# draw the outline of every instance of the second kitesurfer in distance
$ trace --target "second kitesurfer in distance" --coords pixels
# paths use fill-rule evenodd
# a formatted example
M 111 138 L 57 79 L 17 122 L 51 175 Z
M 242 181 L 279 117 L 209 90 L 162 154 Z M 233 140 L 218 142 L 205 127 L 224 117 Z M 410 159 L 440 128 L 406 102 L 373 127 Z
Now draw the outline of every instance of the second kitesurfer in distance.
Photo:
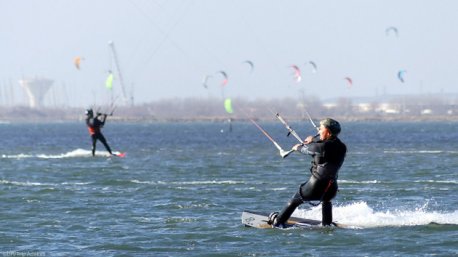
M 292 149 L 301 153 L 312 156 L 313 160 L 312 165 L 310 169 L 311 175 L 308 181 L 300 185 L 298 192 L 292 197 L 284 208 L 280 213 L 274 212 L 270 214 L 268 223 L 274 226 L 283 227 L 298 206 L 305 202 L 312 201 L 320 201 L 322 204 L 322 225 L 327 226 L 332 225 L 332 205 L 331 200 L 336 196 L 338 187 L 337 182 L 338 172 L 344 161 L 347 149 L 345 144 L 337 137 L 342 129 L 338 121 L 329 118 L 320 121 L 319 134 L 319 140 L 315 140 L 314 136 L 310 136 L 305 139 L 303 144 L 296 144 Z
M 92 140 L 92 156 L 95 156 L 96 146 L 97 140 L 100 140 L 110 155 L 114 155 L 113 154 L 104 136 L 101 132 L 101 128 L 104 126 L 107 116 L 107 114 L 98 113 L 95 117 L 92 109 L 88 109 L 87 111 L 86 109 L 86 124 L 88 128 L 88 130 Z

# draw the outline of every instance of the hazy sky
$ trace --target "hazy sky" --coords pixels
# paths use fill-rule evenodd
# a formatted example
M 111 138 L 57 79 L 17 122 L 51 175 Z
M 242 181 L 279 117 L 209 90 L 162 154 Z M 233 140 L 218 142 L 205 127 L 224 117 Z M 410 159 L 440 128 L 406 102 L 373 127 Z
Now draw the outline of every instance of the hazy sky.
M 266 98 L 304 95 L 322 98 L 365 96 L 373 96 L 383 94 L 458 92 L 458 0 L 292 0 L 276 1 L 254 0 L 31 0 L 0 0 L 0 81 L 4 87 L 9 80 L 19 87 L 18 80 L 22 78 L 44 77 L 55 80 L 53 96 L 72 105 L 102 104 L 110 101 L 110 94 L 104 84 L 109 70 L 115 70 L 108 42 L 112 39 L 116 48 L 127 93 L 133 95 L 136 103 L 175 97 L 221 97 L 223 77 L 217 72 L 223 70 L 229 75 L 229 81 L 224 88 L 224 97 Z M 301 68 L 302 81 L 296 84 L 291 64 Z M 119 76 L 115 73 L 114 96 L 121 95 Z M 80 71 L 75 68 L 73 59 L 78 56 L 83 58 Z M 399 31 L 398 37 L 393 33 L 386 34 L 386 29 L 394 25 Z M 399 70 L 406 70 L 404 84 L 396 77 Z M 208 90 L 201 85 L 206 74 L 212 76 L 207 82 Z M 314 61 L 318 67 L 317 73 L 313 73 L 309 61 Z M 345 76 L 353 79 L 353 86 L 349 88 Z M 255 67 L 251 72 L 246 60 L 252 61 Z

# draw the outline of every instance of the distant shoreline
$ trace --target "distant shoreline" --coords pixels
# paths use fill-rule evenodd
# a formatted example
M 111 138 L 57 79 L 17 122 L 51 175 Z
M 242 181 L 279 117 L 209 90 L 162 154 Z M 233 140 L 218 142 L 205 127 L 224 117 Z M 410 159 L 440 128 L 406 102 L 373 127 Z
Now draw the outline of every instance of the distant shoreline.
M 454 104 L 454 101 L 438 101 L 426 103 L 415 98 L 401 102 L 393 100 L 381 103 L 354 103 L 349 99 L 341 99 L 333 104 L 323 103 L 316 99 L 309 99 L 302 101 L 292 98 L 264 100 L 248 101 L 241 99 L 233 99 L 233 113 L 227 113 L 220 99 L 191 99 L 168 99 L 146 104 L 131 106 L 115 106 L 113 116 L 109 116 L 109 120 L 119 122 L 226 122 L 230 119 L 237 121 L 248 121 L 252 119 L 264 121 L 274 121 L 276 112 L 280 113 L 285 119 L 293 121 L 308 120 L 307 112 L 311 115 L 314 120 L 319 120 L 326 117 L 332 117 L 341 121 L 410 121 L 414 122 L 439 121 L 458 122 L 458 104 Z M 84 121 L 86 107 L 52 107 L 32 108 L 21 106 L 13 107 L 0 107 L 0 123 L 27 123 Z M 93 107 L 96 112 L 112 113 L 113 107 L 99 106 L 101 107 Z
M 245 116 L 233 115 L 208 116 L 198 115 L 194 117 L 160 117 L 141 115 L 131 115 L 116 114 L 108 117 L 109 122 L 132 123 L 169 123 L 178 122 L 227 122 L 230 120 L 234 122 L 250 122 L 250 119 L 265 122 L 276 121 L 274 114 L 268 115 L 250 116 L 249 118 Z M 37 112 L 33 112 L 23 115 L 14 112 L 9 114 L 0 113 L 0 124 L 11 123 L 38 123 L 83 122 L 85 117 L 80 108 L 64 111 L 59 111 L 48 109 Z M 318 116 L 312 118 L 316 121 L 326 117 L 331 117 L 340 121 L 347 122 L 458 122 L 458 116 L 454 115 L 398 115 L 393 114 L 385 115 L 330 115 Z M 308 121 L 308 118 L 302 117 L 298 115 L 293 116 L 283 112 L 283 116 L 289 121 L 297 122 L 300 121 Z

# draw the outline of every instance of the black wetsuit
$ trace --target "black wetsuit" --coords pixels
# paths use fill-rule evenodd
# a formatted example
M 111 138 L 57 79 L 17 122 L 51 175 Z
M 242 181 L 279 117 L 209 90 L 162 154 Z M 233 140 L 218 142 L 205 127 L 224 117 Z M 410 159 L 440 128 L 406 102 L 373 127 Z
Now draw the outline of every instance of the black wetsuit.
M 332 206 L 331 201 L 336 195 L 338 187 L 337 182 L 337 178 L 338 172 L 344 161 L 346 153 L 346 146 L 337 137 L 333 137 L 327 140 L 314 142 L 303 146 L 298 150 L 304 154 L 310 155 L 313 157 L 312 166 L 310 170 L 312 174 L 308 181 L 300 185 L 298 192 L 293 196 L 285 207 L 278 215 L 275 224 L 276 226 L 283 224 L 287 221 L 298 206 L 306 201 L 322 201 L 323 204 L 322 209 L 322 225 L 330 225 L 332 222 Z
M 86 119 L 86 123 L 88 127 L 89 132 L 91 136 L 92 142 L 92 153 L 93 157 L 95 155 L 96 145 L 97 140 L 100 140 L 103 144 L 108 152 L 112 155 L 112 152 L 105 138 L 101 132 L 101 128 L 104 126 L 106 118 L 107 115 L 102 115 L 104 119 L 100 120 L 98 118 L 99 114 L 95 117 L 89 116 Z

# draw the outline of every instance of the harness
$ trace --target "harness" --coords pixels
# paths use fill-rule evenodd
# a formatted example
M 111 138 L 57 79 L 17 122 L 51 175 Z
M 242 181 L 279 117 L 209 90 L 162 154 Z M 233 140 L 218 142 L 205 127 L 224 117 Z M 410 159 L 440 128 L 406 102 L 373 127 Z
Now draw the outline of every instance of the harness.
M 98 132 L 100 132 L 100 129 L 95 127 L 88 126 L 88 130 L 90 135 L 93 135 L 97 133 Z
M 101 129 L 101 128 L 103 125 L 103 123 L 99 123 L 101 122 L 95 117 L 96 118 L 87 119 L 86 122 L 88 129 L 90 135 L 94 135 L 95 134 L 100 133 Z

